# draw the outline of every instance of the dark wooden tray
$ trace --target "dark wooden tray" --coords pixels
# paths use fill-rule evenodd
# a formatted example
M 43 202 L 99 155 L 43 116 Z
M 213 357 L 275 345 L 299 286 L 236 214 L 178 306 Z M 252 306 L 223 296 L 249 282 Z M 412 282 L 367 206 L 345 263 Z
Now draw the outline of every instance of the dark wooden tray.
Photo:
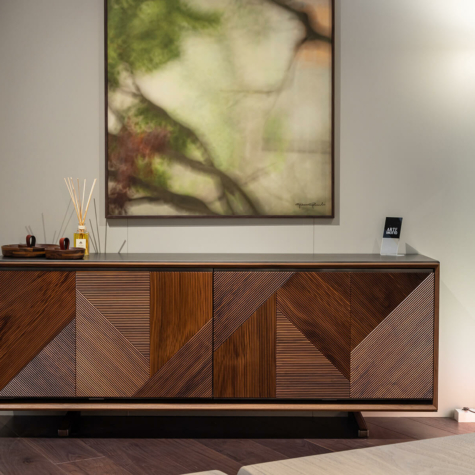
M 23 245 L 3 245 L 2 248 L 2 253 L 4 257 L 21 258 L 28 258 L 45 257 L 46 249 L 43 247 L 36 246 L 34 247 L 27 247 Z
M 71 248 L 62 250 L 58 245 L 55 249 L 52 248 L 46 249 L 46 259 L 63 260 L 76 260 L 83 259 L 85 254 L 85 249 L 81 248 Z

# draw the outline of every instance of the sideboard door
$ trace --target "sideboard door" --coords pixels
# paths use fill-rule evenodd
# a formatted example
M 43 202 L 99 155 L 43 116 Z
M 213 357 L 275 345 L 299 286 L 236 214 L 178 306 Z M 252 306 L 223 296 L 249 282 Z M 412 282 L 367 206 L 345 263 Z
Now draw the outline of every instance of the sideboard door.
M 214 274 L 214 397 L 219 398 L 260 398 L 305 399 L 348 398 L 350 390 L 350 274 L 343 272 L 299 272 L 223 271 Z
M 212 281 L 213 271 L 196 272 L 181 271 L 179 272 L 151 272 L 151 282 L 150 375 L 146 382 L 135 395 L 136 397 L 151 398 L 212 398 L 212 330 L 213 324 Z
M 129 271 L 86 271 L 77 273 L 77 343 L 76 347 L 77 389 L 77 397 L 132 397 L 148 381 L 150 369 L 150 273 Z
M 351 276 L 351 309 L 352 321 L 351 344 L 351 397 L 355 399 L 432 399 L 434 383 L 434 332 L 435 282 L 434 273 L 420 272 L 354 272 Z
M 0 271 L 0 397 L 75 397 L 75 272 Z

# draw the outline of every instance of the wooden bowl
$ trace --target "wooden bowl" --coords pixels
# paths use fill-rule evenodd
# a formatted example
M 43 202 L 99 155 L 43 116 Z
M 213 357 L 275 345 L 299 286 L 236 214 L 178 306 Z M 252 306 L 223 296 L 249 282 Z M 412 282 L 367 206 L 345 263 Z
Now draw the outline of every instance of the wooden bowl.
M 85 254 L 85 248 L 71 248 L 62 250 L 58 245 L 55 249 L 46 249 L 46 259 L 63 260 L 76 260 L 83 259 Z
M 31 258 L 44 257 L 46 252 L 46 248 L 37 246 L 33 247 L 27 247 L 23 245 L 6 245 L 2 247 L 2 253 L 4 257 L 21 258 Z
M 60 246 L 56 244 L 39 244 L 36 246 L 45 248 L 46 250 L 53 249 L 60 249 Z

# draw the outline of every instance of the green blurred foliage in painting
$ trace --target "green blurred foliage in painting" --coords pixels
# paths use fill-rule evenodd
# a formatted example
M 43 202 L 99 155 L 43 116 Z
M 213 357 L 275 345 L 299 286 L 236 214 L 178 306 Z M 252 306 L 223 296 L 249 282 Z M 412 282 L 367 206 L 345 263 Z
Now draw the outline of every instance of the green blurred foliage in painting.
M 192 8 L 182 0 L 108 0 L 108 80 L 110 89 L 119 86 L 121 68 L 127 67 L 133 72 L 152 72 L 170 61 L 179 57 L 181 40 L 184 34 L 190 31 L 206 29 L 216 27 L 219 23 L 219 15 L 206 13 Z
M 109 119 L 108 152 L 108 215 L 302 215 L 329 214 L 331 210 L 331 162 L 330 158 L 331 122 L 331 34 L 319 22 L 328 13 L 331 0 L 308 0 L 298 3 L 293 0 L 107 0 L 108 111 Z M 326 203 L 320 208 L 296 205 L 308 202 Z

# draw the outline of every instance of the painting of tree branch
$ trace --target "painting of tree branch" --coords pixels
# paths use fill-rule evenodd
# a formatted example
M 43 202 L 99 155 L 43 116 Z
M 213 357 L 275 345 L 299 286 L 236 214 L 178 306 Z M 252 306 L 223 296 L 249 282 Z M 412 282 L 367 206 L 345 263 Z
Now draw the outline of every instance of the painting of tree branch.
M 107 217 L 270 217 L 332 217 L 333 211 L 333 0 L 106 0 L 107 110 Z

